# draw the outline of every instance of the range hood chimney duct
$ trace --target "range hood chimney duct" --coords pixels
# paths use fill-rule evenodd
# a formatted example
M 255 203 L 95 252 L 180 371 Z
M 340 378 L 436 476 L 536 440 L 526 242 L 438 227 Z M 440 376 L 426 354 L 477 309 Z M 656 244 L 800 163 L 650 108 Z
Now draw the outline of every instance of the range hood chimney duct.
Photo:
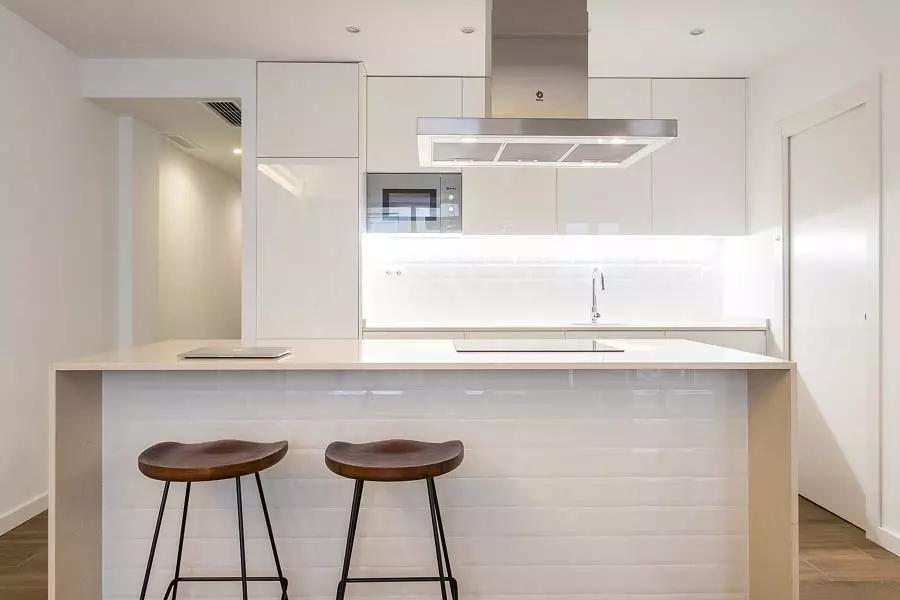
M 588 13 L 585 0 L 492 0 L 489 79 L 491 89 L 489 118 L 553 118 L 584 119 L 588 118 Z

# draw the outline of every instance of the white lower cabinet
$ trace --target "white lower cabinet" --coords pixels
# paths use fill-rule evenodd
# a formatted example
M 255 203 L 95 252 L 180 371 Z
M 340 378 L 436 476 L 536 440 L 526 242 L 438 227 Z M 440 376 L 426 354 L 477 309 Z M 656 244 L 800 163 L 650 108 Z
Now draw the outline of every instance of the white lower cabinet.
M 359 194 L 360 176 L 357 159 L 260 159 L 258 163 L 258 245 L 257 250 L 258 338 L 359 338 Z
M 363 334 L 363 339 L 420 339 L 422 340 L 435 339 L 461 340 L 466 338 L 465 332 L 461 331 L 368 331 Z
M 566 331 L 565 334 L 566 339 L 665 339 L 665 331 L 629 330 L 578 330 L 576 331 Z
M 467 331 L 465 335 L 467 339 L 565 339 L 565 335 L 564 331 L 555 331 L 537 330 L 529 331 Z
M 667 332 L 667 338 L 672 339 L 684 339 L 763 355 L 767 354 L 766 331 L 681 331 L 673 330 Z

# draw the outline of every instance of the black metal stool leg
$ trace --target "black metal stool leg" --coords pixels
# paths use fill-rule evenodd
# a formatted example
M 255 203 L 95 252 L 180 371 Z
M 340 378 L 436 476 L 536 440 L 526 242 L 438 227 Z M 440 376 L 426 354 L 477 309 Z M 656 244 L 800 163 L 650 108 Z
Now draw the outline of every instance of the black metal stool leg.
M 237 509 L 238 519 L 238 528 L 240 555 L 242 594 L 243 600 L 248 600 L 248 585 L 245 548 L 244 527 L 242 500 L 241 477 L 235 478 L 236 486 Z
M 435 493 L 433 485 L 433 480 L 429 478 L 426 482 L 428 494 L 431 520 L 439 575 L 440 581 L 442 600 L 447 600 L 442 553 L 441 548 L 441 538 L 439 534 L 438 522 L 436 514 Z
M 448 548 L 444 531 L 437 493 L 434 478 L 429 478 L 427 482 L 433 507 L 433 511 L 436 519 L 444 560 L 447 571 L 447 576 L 450 586 L 453 600 L 458 600 L 458 587 L 456 579 L 452 576 L 452 571 Z
M 364 482 L 361 480 L 356 480 L 348 530 L 344 559 L 341 578 L 337 589 L 336 600 L 343 600 L 345 595 L 352 553 L 357 527 Z
M 172 587 L 172 600 L 176 600 L 180 575 L 180 570 L 182 559 L 185 533 L 191 487 L 191 483 L 187 481 L 186 485 L 182 519 L 178 546 L 176 562 L 175 575 Z M 168 590 L 166 596 L 168 598 Z
M 154 559 L 160 531 L 170 484 L 169 482 L 166 482 L 164 488 L 160 505 L 155 531 L 153 536 L 146 570 L 141 591 L 140 600 L 145 600 L 150 576 Z
M 255 476 L 262 509 L 272 550 L 277 573 L 282 587 L 282 600 L 287 600 L 287 596 L 288 580 L 284 577 L 277 550 L 272 527 L 265 497 L 259 473 L 256 473 Z

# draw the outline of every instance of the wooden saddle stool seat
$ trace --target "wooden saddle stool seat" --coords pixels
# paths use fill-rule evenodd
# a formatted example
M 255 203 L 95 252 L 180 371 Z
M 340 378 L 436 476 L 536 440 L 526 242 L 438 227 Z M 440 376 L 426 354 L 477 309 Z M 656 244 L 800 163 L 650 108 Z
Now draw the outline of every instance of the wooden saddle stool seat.
M 459 440 L 440 443 L 434 443 L 397 439 L 369 443 L 355 444 L 343 442 L 333 442 L 326 448 L 325 457 L 328 468 L 337 475 L 356 480 L 388 482 L 420 480 L 434 478 L 451 472 L 461 464 L 464 456 L 464 446 Z
M 188 444 L 173 442 L 165 442 L 152 446 L 140 454 L 138 461 L 139 471 L 149 478 L 162 481 L 179 482 L 189 482 L 212 481 L 235 478 L 254 474 L 272 467 L 283 459 L 288 449 L 288 442 L 261 443 L 236 440 L 220 440 L 209 442 Z

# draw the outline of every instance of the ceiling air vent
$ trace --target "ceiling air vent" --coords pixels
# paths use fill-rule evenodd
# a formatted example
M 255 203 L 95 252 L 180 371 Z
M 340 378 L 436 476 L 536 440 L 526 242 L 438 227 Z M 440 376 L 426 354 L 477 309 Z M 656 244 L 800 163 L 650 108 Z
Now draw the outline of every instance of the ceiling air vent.
M 204 101 L 203 104 L 208 108 L 216 113 L 227 122 L 234 127 L 240 128 L 242 124 L 242 116 L 241 107 L 234 102 L 226 101 Z
M 199 145 L 188 139 L 182 136 L 175 134 L 164 134 L 165 138 L 174 144 L 184 149 L 189 150 L 197 150 L 202 148 Z

